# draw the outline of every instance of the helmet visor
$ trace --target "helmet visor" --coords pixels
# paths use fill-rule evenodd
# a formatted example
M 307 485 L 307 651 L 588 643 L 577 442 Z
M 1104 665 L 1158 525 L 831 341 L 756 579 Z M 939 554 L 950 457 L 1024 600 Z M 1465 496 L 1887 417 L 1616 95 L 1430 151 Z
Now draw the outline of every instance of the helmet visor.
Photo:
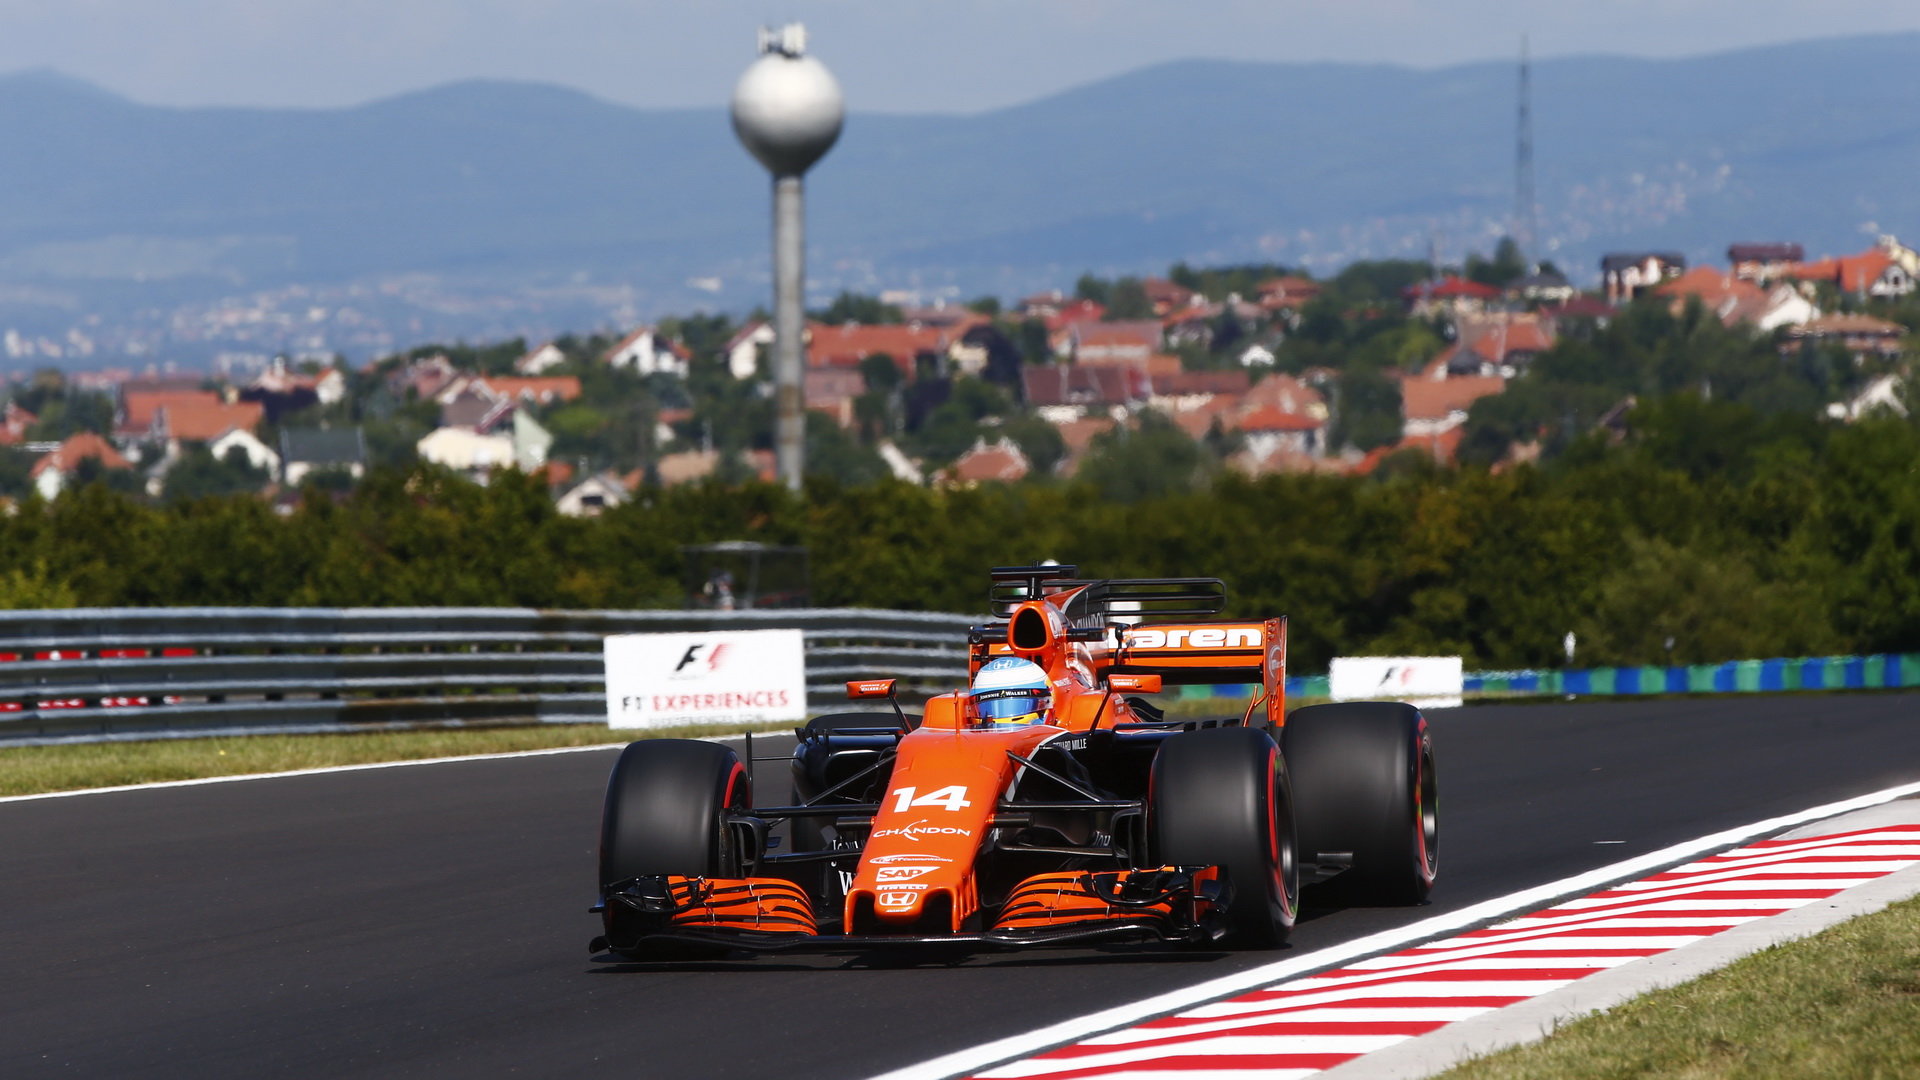
M 1016 719 L 1039 713 L 1047 693 L 1030 688 L 1010 688 L 1001 690 L 984 691 L 975 696 L 975 703 L 978 715 L 983 721 L 1000 722 Z

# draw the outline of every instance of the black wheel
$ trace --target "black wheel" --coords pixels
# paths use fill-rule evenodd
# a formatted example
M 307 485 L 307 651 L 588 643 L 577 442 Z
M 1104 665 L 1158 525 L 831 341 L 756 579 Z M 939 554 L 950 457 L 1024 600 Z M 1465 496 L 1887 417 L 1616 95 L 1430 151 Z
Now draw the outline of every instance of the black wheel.
M 746 768 L 732 749 L 719 744 L 687 740 L 644 740 L 627 745 L 611 772 L 604 805 L 599 858 L 599 875 L 602 888 L 641 876 L 738 877 L 743 861 L 724 823 L 723 810 L 750 808 L 751 796 Z M 646 932 L 651 918 L 613 901 L 605 905 L 604 923 L 607 939 L 613 950 L 637 959 L 690 959 L 723 954 L 727 951 L 669 945 L 650 949 L 643 955 L 633 943 Z
M 1147 812 L 1148 847 L 1152 861 L 1165 865 L 1222 867 L 1229 889 L 1226 916 L 1228 944 L 1267 949 L 1283 944 L 1294 922 L 1299 886 L 1291 792 L 1286 764 L 1273 740 L 1263 730 L 1226 726 L 1174 735 L 1161 744 L 1152 766 Z
M 610 775 L 602 823 L 599 867 L 602 886 L 640 876 L 669 875 L 712 877 L 739 876 L 741 859 L 727 835 L 722 816 L 723 810 L 750 808 L 751 798 L 746 770 L 735 751 L 721 744 L 687 740 L 643 740 L 626 746 Z
M 1435 879 L 1438 862 L 1437 785 L 1431 736 L 1422 713 L 1408 704 L 1389 702 L 1351 702 L 1304 707 L 1290 715 L 1282 732 L 1285 754 L 1294 777 L 1295 810 L 1303 859 L 1317 860 L 1320 853 L 1351 852 L 1352 868 L 1339 878 L 1362 901 L 1389 904 L 1416 904 L 1427 898 Z

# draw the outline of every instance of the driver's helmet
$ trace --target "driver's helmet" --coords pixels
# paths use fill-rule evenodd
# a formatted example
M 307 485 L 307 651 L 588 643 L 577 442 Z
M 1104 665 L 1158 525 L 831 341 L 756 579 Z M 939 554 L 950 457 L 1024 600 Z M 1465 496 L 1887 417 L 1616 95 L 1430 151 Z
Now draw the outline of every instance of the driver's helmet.
M 1050 687 L 1045 671 L 1032 661 L 1013 657 L 999 657 L 983 665 L 976 674 L 970 693 L 978 718 L 986 724 L 1027 724 L 1039 722 L 1050 700 Z

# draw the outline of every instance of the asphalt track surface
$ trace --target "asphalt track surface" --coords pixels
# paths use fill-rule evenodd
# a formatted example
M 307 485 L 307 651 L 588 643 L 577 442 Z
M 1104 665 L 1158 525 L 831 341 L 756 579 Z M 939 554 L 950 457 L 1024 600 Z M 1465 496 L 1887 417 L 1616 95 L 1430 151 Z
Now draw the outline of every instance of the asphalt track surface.
M 1097 951 L 1000 954 L 919 966 L 836 958 L 769 958 L 689 967 L 594 964 L 587 955 L 598 808 L 611 750 L 0 804 L 0 1077 L 406 1076 L 861 1077 L 1274 960 L 1276 953 Z M 1920 779 L 1920 695 L 1880 694 L 1482 707 L 1431 713 L 1441 776 L 1442 876 L 1430 906 L 1410 909 L 1309 910 L 1289 948 L 1295 955 L 1744 823 Z M 785 794 L 781 766 L 762 765 L 768 799 Z

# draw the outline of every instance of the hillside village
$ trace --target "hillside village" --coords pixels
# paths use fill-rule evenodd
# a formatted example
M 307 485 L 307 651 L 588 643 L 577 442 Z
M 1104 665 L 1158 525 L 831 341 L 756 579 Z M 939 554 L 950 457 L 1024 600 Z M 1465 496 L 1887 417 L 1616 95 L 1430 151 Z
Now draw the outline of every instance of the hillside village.
M 947 486 L 1173 470 L 1175 484 L 1195 470 L 1366 475 L 1408 455 L 1441 467 L 1468 460 L 1498 468 L 1538 457 L 1562 414 L 1497 400 L 1534 379 L 1537 362 L 1595 337 L 1630 311 L 1715 322 L 1735 341 L 1814 371 L 1821 415 L 1841 423 L 1883 408 L 1905 416 L 1920 253 L 1888 236 L 1861 253 L 1810 259 L 1797 243 L 1735 243 L 1724 266 L 1689 266 L 1678 253 L 1630 252 L 1605 256 L 1598 290 L 1580 292 L 1550 266 L 1523 267 L 1511 245 L 1444 274 L 1413 262 L 1359 264 L 1325 281 L 1276 267 L 1174 268 L 1166 278 L 1097 280 L 1018 299 L 931 307 L 846 295 L 810 320 L 805 348 L 810 472 L 854 484 L 883 478 Z M 483 346 L 423 347 L 358 368 L 281 362 L 223 375 L 111 371 L 14 377 L 0 413 L 0 496 L 53 498 L 93 480 L 160 499 L 253 491 L 288 506 L 304 484 L 345 491 L 372 467 L 432 463 L 483 482 L 498 468 L 543 475 L 561 512 L 591 516 L 657 485 L 772 478 L 768 323 L 699 315 L 610 334 Z M 1597 378 L 1578 426 L 1604 432 L 1633 407 L 1635 385 Z

